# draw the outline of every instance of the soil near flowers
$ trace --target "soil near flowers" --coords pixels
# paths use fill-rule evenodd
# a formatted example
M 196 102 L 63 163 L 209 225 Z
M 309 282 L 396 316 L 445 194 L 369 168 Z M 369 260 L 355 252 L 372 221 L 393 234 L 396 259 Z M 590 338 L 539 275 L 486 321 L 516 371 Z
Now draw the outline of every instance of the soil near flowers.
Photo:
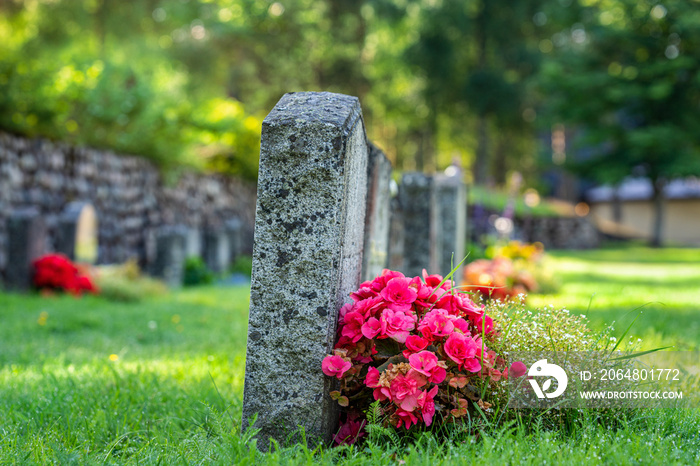
M 114 303 L 97 296 L 26 296 L 0 293 L 0 464 L 292 464 L 303 463 L 340 464 L 601 464 L 699 464 L 700 458 L 700 413 L 696 409 L 649 411 L 611 427 L 602 414 L 592 412 L 573 425 L 523 424 L 482 424 L 478 434 L 456 442 L 445 442 L 437 431 L 420 433 L 412 442 L 396 443 L 387 438 L 383 443 L 311 451 L 303 444 L 291 442 L 269 453 L 259 453 L 248 435 L 239 433 L 244 374 L 248 300 L 248 287 L 211 287 L 188 289 L 134 303 Z M 683 349 L 698 349 L 700 333 L 700 250 L 652 250 L 641 247 L 580 252 L 555 252 L 551 263 L 564 282 L 559 295 L 529 296 L 528 305 L 552 304 L 589 315 L 597 329 L 614 319 L 620 334 L 634 317 L 633 309 L 646 304 L 631 332 L 645 338 L 645 347 L 673 344 Z

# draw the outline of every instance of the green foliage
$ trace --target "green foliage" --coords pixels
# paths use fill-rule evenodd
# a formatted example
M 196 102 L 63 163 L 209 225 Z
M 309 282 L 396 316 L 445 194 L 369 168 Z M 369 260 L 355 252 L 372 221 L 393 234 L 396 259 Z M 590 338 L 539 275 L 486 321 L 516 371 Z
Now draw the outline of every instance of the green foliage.
M 250 277 L 252 274 L 252 257 L 248 255 L 239 255 L 232 264 L 230 268 L 230 273 L 238 273 Z
M 118 2 L 62 1 L 0 6 L 0 37 L 4 45 L 0 55 L 0 128 L 32 136 L 40 136 L 146 156 L 165 168 L 182 164 L 201 169 L 208 168 L 252 179 L 256 178 L 260 128 L 261 120 L 245 112 L 240 102 L 226 97 L 223 89 L 212 88 L 196 89 L 196 78 L 185 65 L 163 51 L 172 41 L 150 19 L 154 9 L 145 1 L 127 5 Z M 193 12 L 182 12 L 184 17 Z
M 191 257 L 186 259 L 184 266 L 184 271 L 183 284 L 186 286 L 190 286 L 213 283 L 214 275 L 207 267 L 202 258 L 198 257 Z
M 632 0 L 581 2 L 579 21 L 572 27 L 571 40 L 563 36 L 556 55 L 544 68 L 541 81 L 543 90 L 549 94 L 553 123 L 571 123 L 579 132 L 576 143 L 586 155 L 569 163 L 569 168 L 598 182 L 616 184 L 632 174 L 647 176 L 652 182 L 655 210 L 653 245 L 661 245 L 663 205 L 660 201 L 665 184 L 672 178 L 700 174 L 700 119 L 696 110 L 700 104 L 700 64 L 697 59 L 700 49 L 700 18 L 695 5 L 683 0 L 673 0 L 657 4 Z

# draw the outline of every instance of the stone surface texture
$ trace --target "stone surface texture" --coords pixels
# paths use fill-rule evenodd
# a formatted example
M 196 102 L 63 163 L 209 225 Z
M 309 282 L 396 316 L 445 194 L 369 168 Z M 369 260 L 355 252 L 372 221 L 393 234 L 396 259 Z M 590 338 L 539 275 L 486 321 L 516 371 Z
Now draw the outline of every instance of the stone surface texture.
M 402 272 L 407 276 L 420 276 L 423 269 L 427 269 L 429 273 L 437 273 L 435 262 L 431 256 L 431 244 L 435 239 L 435 222 L 432 218 L 431 214 L 433 203 L 432 199 L 433 193 L 433 180 L 431 176 L 422 173 L 411 172 L 403 174 L 399 190 L 399 199 L 403 218 L 404 238 L 404 260 Z
M 137 257 L 146 266 L 148 256 L 155 257 L 155 251 L 149 250 L 149 241 L 161 226 L 182 224 L 196 228 L 222 224 L 225 220 L 236 217 L 242 221 L 243 252 L 252 252 L 252 245 L 255 204 L 255 186 L 251 183 L 220 175 L 206 175 L 186 172 L 177 177 L 165 177 L 155 165 L 143 158 L 117 154 L 109 151 L 68 145 L 41 139 L 29 139 L 0 132 L 0 270 L 5 270 L 7 263 L 7 238 L 6 221 L 12 210 L 28 206 L 36 207 L 44 218 L 47 228 L 47 248 L 55 251 L 59 230 L 59 219 L 66 205 L 73 201 L 87 201 L 94 205 L 99 222 L 98 241 L 98 263 L 114 263 Z
M 435 194 L 433 198 L 435 203 L 433 210 L 436 216 L 436 238 L 433 244 L 434 249 L 433 253 L 436 259 L 436 268 L 434 272 L 444 276 L 451 272 L 453 267 L 460 263 L 465 258 L 466 220 L 467 203 L 466 196 L 466 187 L 460 176 L 435 175 L 434 180 L 434 186 Z M 456 280 L 461 280 L 463 267 L 461 265 L 452 277 Z
M 390 187 L 392 166 L 383 152 L 370 142 L 369 147 L 368 180 L 367 203 L 365 229 L 363 269 L 363 281 L 370 280 L 381 274 L 383 269 L 388 266 L 389 235 L 390 223 L 390 204 L 391 198 Z
M 309 444 L 332 441 L 338 422 L 337 403 L 331 400 L 328 394 L 338 381 L 323 375 L 320 364 L 334 344 L 339 309 L 360 283 L 363 251 L 367 180 L 367 144 L 360 104 L 357 98 L 337 93 L 286 93 L 263 122 L 255 232 L 243 414 L 243 429 L 247 428 L 251 415 L 259 414 L 255 426 L 261 429 L 258 438 L 260 448 L 267 449 L 270 437 L 282 441 L 299 426 L 304 426 Z
M 13 211 L 7 220 L 8 266 L 5 275 L 7 289 L 15 291 L 25 291 L 31 288 L 33 275 L 33 261 L 46 253 L 46 231 L 45 224 L 38 210 L 34 208 L 24 208 Z

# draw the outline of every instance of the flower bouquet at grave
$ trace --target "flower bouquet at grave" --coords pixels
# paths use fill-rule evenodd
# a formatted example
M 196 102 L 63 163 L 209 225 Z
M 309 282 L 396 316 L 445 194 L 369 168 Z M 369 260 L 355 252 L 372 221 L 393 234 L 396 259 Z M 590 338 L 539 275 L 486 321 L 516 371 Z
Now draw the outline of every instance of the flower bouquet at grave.
M 43 291 L 66 291 L 78 296 L 84 292 L 97 293 L 98 290 L 89 275 L 63 255 L 59 254 L 49 254 L 42 257 L 33 262 L 34 270 L 33 283 L 35 287 Z
M 465 267 L 463 286 L 479 294 L 486 299 L 507 300 L 516 296 L 538 290 L 538 284 L 531 272 L 525 268 L 517 267 L 511 259 L 504 257 L 497 257 L 491 260 L 481 259 L 472 262 Z
M 541 242 L 529 243 L 513 240 L 506 243 L 496 243 L 489 246 L 485 252 L 486 258 L 474 261 L 465 267 L 463 280 L 462 284 L 470 290 L 477 292 L 486 299 L 508 300 L 520 295 L 534 292 L 547 293 L 553 293 L 560 287 L 560 283 L 553 275 L 547 263 L 548 259 L 544 251 L 544 246 Z
M 508 375 L 505 359 L 496 351 L 499 334 L 491 317 L 486 314 L 485 307 L 474 303 L 467 294 L 453 287 L 452 282 L 437 275 L 428 275 L 424 269 L 422 277 L 407 278 L 399 272 L 384 270 L 381 276 L 361 284 L 359 289 L 351 295 L 352 301 L 340 310 L 336 344 L 331 354 L 323 359 L 322 368 L 325 375 L 339 379 L 339 389 L 329 393 L 342 407 L 341 428 L 335 440 L 336 444 L 353 443 L 363 435 L 362 428 L 371 405 L 374 413 L 378 411 L 385 425 L 407 430 L 414 427 L 429 426 L 435 422 L 454 422 L 479 408 L 489 410 L 488 398 L 495 384 Z

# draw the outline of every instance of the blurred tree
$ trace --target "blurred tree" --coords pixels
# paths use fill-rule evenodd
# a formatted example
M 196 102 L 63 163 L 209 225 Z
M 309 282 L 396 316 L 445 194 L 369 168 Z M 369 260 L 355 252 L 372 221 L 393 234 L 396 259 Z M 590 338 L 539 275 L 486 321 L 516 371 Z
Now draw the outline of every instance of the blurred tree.
M 32 136 L 42 136 L 147 156 L 166 168 L 184 164 L 201 168 L 209 166 L 250 179 L 256 179 L 260 119 L 245 112 L 240 102 L 226 98 L 224 89 L 201 77 L 216 67 L 216 57 L 199 44 L 207 39 L 206 32 L 196 18 L 201 11 L 185 11 L 187 7 L 198 6 L 180 2 L 168 2 L 173 7 L 170 17 L 159 1 L 121 2 L 77 0 L 48 2 L 0 2 L 0 39 L 4 45 L 0 52 L 0 128 Z M 182 25 L 183 18 L 189 18 L 184 29 L 174 29 L 173 24 Z M 175 39 L 183 41 L 181 48 L 172 51 Z M 225 156 L 234 157 L 234 162 L 222 165 Z M 189 61 L 178 56 L 188 54 Z
M 437 123 L 442 115 L 447 115 L 450 119 L 441 120 L 458 126 L 461 131 L 471 126 L 476 134 L 476 146 L 472 169 L 475 184 L 485 184 L 493 180 L 504 185 L 508 162 L 534 158 L 535 152 L 530 144 L 519 143 L 517 139 L 533 141 L 534 101 L 526 91 L 532 78 L 537 73 L 541 54 L 538 48 L 540 33 L 532 22 L 543 1 L 512 2 L 492 0 L 465 2 L 420 2 L 422 10 L 417 41 L 407 50 L 406 59 L 421 75 L 424 80 L 422 91 L 428 111 L 424 123 L 427 142 L 421 158 L 428 160 L 433 157 L 434 139 L 439 131 Z M 427 164 L 422 160 L 418 166 Z M 517 150 L 527 148 L 523 153 Z
M 687 175 L 700 175 L 700 113 L 700 12 L 694 3 L 681 0 L 668 0 L 663 3 L 641 0 L 581 1 L 579 20 L 558 41 L 558 53 L 555 60 L 549 62 L 543 71 L 543 88 L 551 98 L 551 109 L 560 121 L 573 124 L 581 131 L 580 144 L 592 154 L 587 159 L 569 162 L 569 167 L 577 173 L 592 178 L 601 183 L 617 184 L 636 170 L 652 181 L 655 211 L 651 244 L 661 246 L 664 207 L 663 189 L 671 178 Z

